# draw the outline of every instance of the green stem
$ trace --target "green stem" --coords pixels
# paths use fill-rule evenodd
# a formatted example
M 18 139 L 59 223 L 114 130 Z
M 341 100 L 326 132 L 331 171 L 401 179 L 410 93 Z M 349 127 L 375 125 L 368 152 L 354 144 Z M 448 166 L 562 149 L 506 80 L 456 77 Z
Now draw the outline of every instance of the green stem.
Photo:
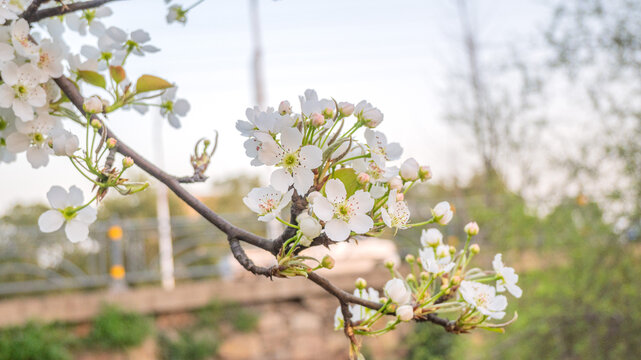
M 277 220 L 283 224 L 289 227 L 295 228 L 296 229 L 300 229 L 300 227 L 296 225 L 290 223 L 284 220 L 279 217 L 276 217 Z

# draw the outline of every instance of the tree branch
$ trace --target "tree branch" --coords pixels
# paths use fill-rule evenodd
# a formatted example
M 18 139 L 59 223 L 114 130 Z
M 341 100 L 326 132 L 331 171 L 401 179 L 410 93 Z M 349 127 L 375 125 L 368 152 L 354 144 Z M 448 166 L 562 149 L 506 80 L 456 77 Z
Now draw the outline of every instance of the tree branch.
M 150 175 L 162 182 L 180 198 L 202 216 L 228 236 L 245 242 L 271 252 L 272 245 L 272 241 L 261 237 L 233 225 L 210 209 L 203 203 L 181 186 L 177 179 L 165 172 L 136 152 L 123 142 L 101 121 L 104 124 L 100 131 L 105 133 L 106 138 L 115 138 L 117 143 L 115 148 L 119 154 L 133 158 L 135 164 Z M 61 77 L 54 80 L 80 112 L 84 115 L 83 105 L 84 99 L 72 81 L 65 77 Z M 92 117 L 98 118 L 94 114 Z
M 119 1 L 117 0 L 94 0 L 79 2 L 67 5 L 64 4 L 59 6 L 37 10 L 40 4 L 30 11 L 31 7 L 36 3 L 40 3 L 48 1 L 34 0 L 27 10 L 20 16 L 29 22 L 36 22 L 45 18 L 63 15 L 75 11 L 95 8 L 114 1 Z
M 20 16 L 21 17 L 25 19 L 27 19 L 33 16 L 36 11 L 38 10 L 41 5 L 50 0 L 33 0 L 27 8 Z

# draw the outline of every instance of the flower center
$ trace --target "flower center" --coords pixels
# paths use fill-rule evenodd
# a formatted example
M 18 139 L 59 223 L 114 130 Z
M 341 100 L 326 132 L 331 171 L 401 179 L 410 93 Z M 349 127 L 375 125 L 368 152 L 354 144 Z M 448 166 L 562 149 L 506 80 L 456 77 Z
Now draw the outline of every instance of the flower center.
M 352 211 L 351 207 L 345 203 L 344 203 L 337 205 L 335 209 L 335 214 L 337 218 L 347 222 L 350 219 Z
M 44 140 L 44 135 L 38 132 L 34 133 L 32 133 L 31 136 L 32 142 L 35 144 L 41 144 Z
M 262 213 L 267 213 L 269 212 L 276 207 L 277 204 L 275 199 L 271 198 L 263 201 L 259 204 L 259 208 L 264 212 Z
M 76 209 L 72 206 L 70 206 L 64 209 L 59 209 L 63 216 L 67 221 L 72 219 L 76 217 L 77 213 Z
M 298 167 L 299 164 L 298 153 L 296 152 L 292 153 L 290 153 L 285 155 L 281 163 L 283 167 L 291 171 L 294 168 Z

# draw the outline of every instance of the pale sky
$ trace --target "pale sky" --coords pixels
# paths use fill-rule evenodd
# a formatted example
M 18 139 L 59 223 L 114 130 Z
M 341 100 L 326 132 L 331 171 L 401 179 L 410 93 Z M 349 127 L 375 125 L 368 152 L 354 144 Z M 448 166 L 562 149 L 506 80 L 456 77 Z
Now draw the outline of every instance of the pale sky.
M 384 111 L 385 119 L 380 128 L 393 141 L 401 142 L 405 150 L 403 158 L 414 156 L 420 163 L 431 165 L 436 177 L 442 179 L 444 174 L 458 173 L 457 168 L 470 165 L 469 155 L 458 150 L 461 139 L 443 120 L 443 98 L 455 64 L 461 63 L 459 25 L 454 1 L 344 1 L 260 0 L 260 16 L 263 45 L 265 83 L 268 105 L 276 107 L 281 100 L 288 100 L 297 108 L 299 95 L 309 88 L 316 89 L 321 97 L 333 97 L 340 101 L 356 102 L 365 99 Z M 126 69 L 131 79 L 146 73 L 163 77 L 179 85 L 178 96 L 190 100 L 192 110 L 184 120 L 182 129 L 176 130 L 163 123 L 166 171 L 179 175 L 190 174 L 189 152 L 198 138 L 220 132 L 220 144 L 209 171 L 211 178 L 206 184 L 190 186 L 196 194 L 212 190 L 212 181 L 240 173 L 259 173 L 266 178 L 266 168 L 252 168 L 242 148 L 243 139 L 234 128 L 236 120 L 244 118 L 245 109 L 254 104 L 250 67 L 251 57 L 248 1 L 207 1 L 191 12 L 186 26 L 166 24 L 164 1 L 118 1 L 110 5 L 115 14 L 104 22 L 131 31 L 142 28 L 151 33 L 152 43 L 163 51 L 144 58 L 133 58 Z M 0 213 L 17 202 L 43 201 L 50 185 L 69 186 L 76 183 L 88 192 L 89 186 L 73 169 L 67 158 L 52 158 L 47 168 L 33 170 L 22 153 L 17 163 L 0 165 Z M 475 2 L 478 13 L 481 41 L 489 47 L 499 47 L 537 32 L 544 23 L 549 9 L 536 1 L 485 0 Z M 124 141 L 144 155 L 154 159 L 151 129 L 159 120 L 151 115 L 141 116 L 134 112 L 120 112 L 111 116 L 108 124 Z M 76 50 L 84 43 L 95 45 L 94 37 L 69 36 L 71 47 Z M 91 95 L 90 87 L 85 87 L 85 95 Z

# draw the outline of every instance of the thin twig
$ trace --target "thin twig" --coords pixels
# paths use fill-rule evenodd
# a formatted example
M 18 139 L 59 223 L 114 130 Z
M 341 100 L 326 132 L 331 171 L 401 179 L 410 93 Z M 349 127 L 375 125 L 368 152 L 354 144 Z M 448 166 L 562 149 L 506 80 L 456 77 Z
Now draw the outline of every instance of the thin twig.
M 120 0 L 91 0 L 89 1 L 77 2 L 72 4 L 64 5 L 42 9 L 28 13 L 29 8 L 23 13 L 22 17 L 29 22 L 36 22 L 46 18 L 58 16 L 77 11 L 99 7 L 107 3 Z M 34 0 L 35 3 L 38 0 Z

